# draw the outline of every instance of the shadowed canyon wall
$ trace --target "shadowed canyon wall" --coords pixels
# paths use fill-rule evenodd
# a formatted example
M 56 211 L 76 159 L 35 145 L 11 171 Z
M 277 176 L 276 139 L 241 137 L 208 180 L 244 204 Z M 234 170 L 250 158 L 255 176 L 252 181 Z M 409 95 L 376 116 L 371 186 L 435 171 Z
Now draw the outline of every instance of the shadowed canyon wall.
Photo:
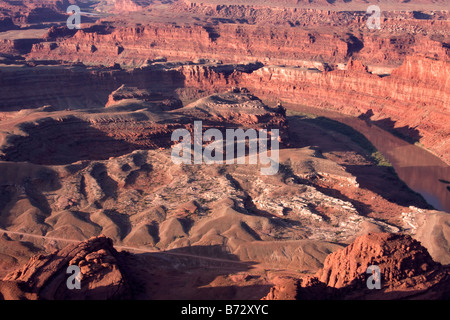
M 181 64 L 152 65 L 127 71 L 101 68 L 42 66 L 30 70 L 25 67 L 0 73 L 1 94 L 3 98 L 0 105 L 4 111 L 22 107 L 36 107 L 50 104 L 56 107 L 83 108 L 102 107 L 106 104 L 109 94 L 123 84 L 158 91 L 168 96 L 175 96 L 184 100 L 194 99 L 211 93 L 229 90 L 232 87 L 244 87 L 265 100 L 280 101 L 317 107 L 363 118 L 389 130 L 394 130 L 411 141 L 422 143 L 449 164 L 450 144 L 448 136 L 450 123 L 449 116 L 450 94 L 449 90 L 450 68 L 448 62 L 417 56 L 407 58 L 402 66 L 394 70 L 391 75 L 382 77 L 372 74 L 358 61 L 351 61 L 345 70 L 322 71 L 315 69 L 262 66 L 256 64 L 244 65 Z M 41 88 L 43 83 L 57 83 L 61 85 Z

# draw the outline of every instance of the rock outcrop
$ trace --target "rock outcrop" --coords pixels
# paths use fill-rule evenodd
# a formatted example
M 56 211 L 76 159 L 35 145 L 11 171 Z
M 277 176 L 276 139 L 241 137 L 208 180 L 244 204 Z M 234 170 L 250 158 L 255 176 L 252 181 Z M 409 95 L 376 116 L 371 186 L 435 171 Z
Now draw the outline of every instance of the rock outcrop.
M 32 257 L 29 262 L 15 272 L 8 275 L 0 282 L 0 297 L 7 299 L 16 299 L 20 298 L 29 299 L 54 300 L 85 300 L 98 300 L 131 298 L 131 289 L 124 273 L 124 257 L 113 248 L 111 239 L 101 236 L 78 243 L 70 245 L 63 249 L 48 255 L 40 255 Z M 67 272 L 69 266 L 78 266 L 81 270 L 80 277 L 81 289 L 69 289 L 67 285 L 68 279 L 73 272 Z
M 323 268 L 317 275 L 319 280 L 331 287 L 340 288 L 350 285 L 355 282 L 360 281 L 364 284 L 366 278 L 365 273 L 370 265 L 375 265 L 379 267 L 381 271 L 381 277 L 385 283 L 394 286 L 401 281 L 407 278 L 413 278 L 437 268 L 438 264 L 434 262 L 425 248 L 421 246 L 419 242 L 409 237 L 396 234 L 371 234 L 357 239 L 343 250 L 331 254 L 326 258 Z
M 448 266 L 443 266 L 433 260 L 426 249 L 417 241 L 406 235 L 398 234 L 375 233 L 359 237 L 349 246 L 331 253 L 325 260 L 323 268 L 319 270 L 314 277 L 306 277 L 301 279 L 285 278 L 279 278 L 274 281 L 275 285 L 265 299 L 403 299 L 448 299 L 450 295 L 450 271 Z M 369 289 L 367 283 L 374 281 L 378 277 L 381 287 Z M 369 266 L 377 266 L 381 273 L 367 272 Z
M 105 106 L 107 108 L 113 106 L 122 106 L 126 105 L 135 104 L 143 108 L 148 108 L 149 110 L 160 111 L 166 111 L 181 108 L 183 103 L 178 99 L 176 99 L 170 96 L 166 96 L 166 98 L 162 92 L 152 92 L 151 90 L 143 89 L 139 89 L 135 87 L 129 87 L 125 85 L 121 85 L 118 89 L 114 91 L 109 95 L 108 100 Z

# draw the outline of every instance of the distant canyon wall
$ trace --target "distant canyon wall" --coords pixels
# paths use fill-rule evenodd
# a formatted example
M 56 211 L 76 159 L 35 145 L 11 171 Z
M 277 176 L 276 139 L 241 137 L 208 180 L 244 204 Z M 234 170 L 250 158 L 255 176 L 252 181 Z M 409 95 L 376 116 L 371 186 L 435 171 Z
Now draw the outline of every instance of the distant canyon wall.
M 245 87 L 262 99 L 307 105 L 354 116 L 361 116 L 406 137 L 412 142 L 420 142 L 450 164 L 450 143 L 448 135 L 450 131 L 450 44 L 438 32 L 450 29 L 449 20 L 409 19 L 413 22 L 387 18 L 383 26 L 403 32 L 363 32 L 359 29 L 348 32 L 332 26 L 315 29 L 274 25 L 242 24 L 229 23 L 194 25 L 156 24 L 114 28 L 106 24 L 91 25 L 74 33 L 68 29 L 52 27 L 40 43 L 29 44 L 28 60 L 54 60 L 109 65 L 116 63 L 135 69 L 125 70 L 114 70 L 106 68 L 61 68 L 45 66 L 0 73 L 2 99 L 0 107 L 4 110 L 48 104 L 75 108 L 104 107 L 109 94 L 123 84 L 165 92 L 179 97 L 185 101 L 233 87 Z M 250 68 L 242 61 L 260 61 L 260 66 Z M 335 13 L 324 12 L 323 16 L 330 15 L 330 21 L 336 18 Z M 190 63 L 175 63 L 175 61 L 195 61 Z M 50 85 L 42 90 L 42 82 Z M 425 30 L 434 36 L 424 36 Z M 354 25 L 365 24 L 362 19 Z M 167 60 L 171 63 L 155 62 Z M 411 32 L 403 30 L 407 26 Z
M 450 164 L 450 143 L 448 133 L 450 129 L 450 63 L 419 56 L 413 56 L 406 59 L 403 65 L 393 71 L 391 75 L 382 77 L 369 73 L 364 65 L 357 61 L 352 60 L 345 70 L 321 71 L 316 69 L 254 65 L 188 64 L 155 64 L 131 70 L 114 70 L 110 68 L 95 68 L 50 66 L 26 67 L 0 73 L 0 94 L 3 98 L 0 104 L 1 110 L 12 110 L 25 107 L 33 108 L 49 104 L 59 108 L 89 108 L 102 107 L 107 103 L 109 94 L 123 84 L 158 91 L 168 96 L 176 96 L 186 101 L 217 92 L 227 91 L 234 87 L 244 87 L 262 99 L 310 106 L 354 116 L 358 116 L 376 123 L 382 127 L 395 131 L 413 142 L 419 142 L 432 151 L 445 161 Z
M 361 60 L 365 65 L 379 67 L 398 67 L 408 55 L 417 54 L 428 55 L 440 60 L 450 59 L 450 45 L 443 35 L 438 34 L 450 28 L 450 20 L 423 20 L 411 19 L 406 23 L 402 20 L 389 20 L 383 23 L 383 32 L 367 32 L 364 20 L 356 16 L 355 29 L 352 33 L 344 26 L 340 26 L 336 23 L 324 24 L 318 27 L 308 26 L 287 27 L 270 24 L 237 24 L 233 23 L 193 25 L 157 24 L 114 28 L 101 24 L 86 27 L 74 34 L 69 30 L 52 28 L 44 41 L 32 45 L 28 59 L 46 59 L 72 61 L 79 61 L 104 64 L 115 62 L 128 65 L 140 65 L 147 60 L 163 56 L 170 60 L 192 60 L 203 58 L 219 60 L 225 63 L 238 63 L 244 61 L 260 61 L 267 65 L 305 66 L 319 68 L 338 68 L 352 57 Z M 320 21 L 320 15 L 311 15 Z

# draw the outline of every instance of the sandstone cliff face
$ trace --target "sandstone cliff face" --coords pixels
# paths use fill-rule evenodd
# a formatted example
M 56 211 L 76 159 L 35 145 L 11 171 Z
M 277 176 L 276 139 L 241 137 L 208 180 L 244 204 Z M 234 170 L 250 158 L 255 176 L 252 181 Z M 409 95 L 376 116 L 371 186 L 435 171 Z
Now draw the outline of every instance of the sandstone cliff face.
M 126 276 L 121 272 L 124 265 L 124 258 L 113 248 L 111 239 L 101 236 L 75 244 L 70 245 L 61 250 L 45 256 L 41 255 L 35 256 L 26 264 L 15 272 L 8 275 L 0 282 L 0 298 L 15 299 L 19 298 L 51 300 L 84 300 L 97 299 L 101 300 L 131 298 L 131 292 Z M 81 273 L 81 289 L 68 289 L 66 282 L 70 275 L 67 272 L 67 268 L 72 265 L 80 267 Z
M 62 59 L 73 61 L 80 60 L 90 62 L 109 64 L 111 59 L 131 65 L 141 64 L 145 59 L 161 56 L 165 56 L 173 60 L 192 60 L 199 57 L 221 60 L 225 62 L 239 62 L 249 60 L 260 60 L 267 64 L 283 65 L 328 64 L 334 65 L 346 62 L 350 56 L 361 60 L 367 65 L 388 66 L 392 67 L 399 66 L 408 54 L 428 52 L 429 48 L 439 47 L 439 41 L 428 41 L 428 46 L 416 45 L 422 37 L 436 37 L 441 40 L 450 25 L 445 15 L 436 14 L 427 19 L 419 19 L 400 13 L 387 12 L 383 20 L 383 29 L 379 32 L 368 32 L 365 26 L 366 18 L 362 12 L 332 12 L 328 10 L 261 8 L 255 8 L 251 6 L 226 6 L 215 5 L 205 11 L 201 4 L 191 4 L 187 6 L 177 2 L 169 9 L 176 13 L 194 15 L 201 13 L 207 20 L 197 24 L 175 23 L 148 23 L 136 26 L 131 25 L 118 27 L 109 33 L 94 33 L 88 26 L 78 31 L 72 39 L 57 39 L 57 48 L 50 50 L 46 45 L 36 45 L 29 54 L 29 58 Z M 123 12 L 139 10 L 139 2 L 122 1 L 114 6 L 123 6 Z M 225 20 L 231 23 L 218 23 Z
M 251 24 L 264 24 L 268 22 L 272 24 L 303 27 L 321 25 L 333 26 L 337 25 L 352 26 L 366 23 L 365 11 L 369 5 L 363 0 L 353 0 L 334 1 L 320 0 L 278 1 L 274 2 L 262 0 L 258 1 L 236 1 L 230 0 L 222 2 L 212 1 L 183 0 L 175 2 L 172 6 L 175 12 L 186 12 L 197 15 L 226 19 L 233 21 L 244 21 Z M 411 11 L 415 10 L 408 5 L 416 6 L 416 10 L 431 10 L 430 4 L 436 5 L 433 9 L 445 9 L 445 0 L 439 1 L 430 0 L 426 2 L 420 1 L 408 1 L 408 4 L 403 1 L 386 0 L 376 2 L 383 7 L 382 16 L 388 18 L 402 17 L 396 21 L 383 20 L 384 23 L 397 28 L 413 27 L 421 23 L 427 23 L 427 21 L 418 21 Z M 395 11 L 395 16 L 391 13 Z M 432 16 L 428 18 L 436 18 Z
M 323 268 L 318 272 L 317 276 L 320 281 L 331 287 L 340 288 L 347 286 L 358 280 L 364 283 L 366 277 L 363 276 L 370 265 L 375 265 L 379 267 L 381 271 L 381 277 L 385 283 L 394 284 L 399 281 L 409 278 L 413 278 L 438 267 L 438 264 L 434 262 L 426 249 L 422 247 L 418 241 L 414 240 L 407 236 L 391 234 L 371 234 L 359 238 L 350 245 L 344 249 L 329 255 L 325 260 Z
M 44 45 L 35 45 L 29 54 L 29 58 L 64 59 L 70 61 L 82 60 L 87 62 L 106 63 L 111 59 L 129 64 L 140 64 L 148 58 L 165 56 L 173 60 L 193 60 L 199 57 L 221 60 L 225 62 L 237 62 L 258 60 L 267 64 L 311 66 L 327 63 L 332 64 L 344 63 L 351 56 L 356 56 L 369 64 L 387 64 L 391 66 L 399 65 L 407 53 L 413 52 L 413 42 L 409 36 L 400 36 L 394 41 L 370 34 L 364 36 L 350 35 L 337 31 L 333 33 L 301 28 L 281 27 L 270 25 L 210 24 L 203 25 L 183 25 L 159 24 L 154 23 L 150 25 L 118 28 L 108 34 L 98 34 L 85 30 L 79 30 L 73 38 L 57 40 L 57 48 L 50 50 Z M 363 47 L 367 41 L 367 48 Z M 120 52 L 119 47 L 125 49 Z
M 358 61 L 352 59 L 344 70 L 323 71 L 307 68 L 264 66 L 260 64 L 234 65 L 225 65 L 209 63 L 156 63 L 129 71 L 103 68 L 89 69 L 80 67 L 70 68 L 58 68 L 42 67 L 29 70 L 22 68 L 14 72 L 5 72 L 0 75 L 1 90 L 3 98 L 0 104 L 12 108 L 20 102 L 21 107 L 33 107 L 51 104 L 55 106 L 84 108 L 96 106 L 102 107 L 107 103 L 109 94 L 123 84 L 162 93 L 168 98 L 172 96 L 186 100 L 190 100 L 216 92 L 226 91 L 233 87 L 244 87 L 260 97 L 269 100 L 280 100 L 296 104 L 302 104 L 335 111 L 354 116 L 361 116 L 388 130 L 394 130 L 413 142 L 419 142 L 450 164 L 450 142 L 448 136 L 450 129 L 449 113 L 450 97 L 449 86 L 450 72 L 449 63 L 445 60 L 439 60 L 417 55 L 406 58 L 402 66 L 394 70 L 390 76 L 381 77 L 367 72 L 367 68 Z M 62 84 L 41 90 L 41 83 L 48 81 Z M 12 90 L 10 86 L 15 85 L 19 76 L 22 90 Z
M 16 29 L 17 27 L 13 22 L 11 18 L 9 17 L 0 17 L 0 32 L 6 31 L 9 30 Z
M 29 68 L 30 64 L 4 70 L 0 74 L 0 81 L 1 85 L 0 92 L 2 99 L 0 106 L 3 110 L 12 110 L 24 108 L 35 108 L 50 105 L 57 109 L 82 109 L 99 107 L 103 108 L 107 102 L 110 94 L 123 84 L 143 89 L 148 88 L 155 92 L 161 92 L 170 97 L 175 95 L 175 89 L 184 87 L 184 77 L 174 68 L 152 68 L 136 69 L 129 72 L 112 68 L 87 68 L 82 64 L 63 67 L 41 65 L 36 68 Z
M 207 57 L 207 63 L 182 66 L 169 72 L 160 72 L 159 76 L 166 76 L 165 84 L 176 90 L 179 98 L 196 98 L 200 95 L 226 90 L 231 86 L 245 87 L 264 99 L 278 99 L 336 111 L 355 116 L 362 115 L 386 129 L 395 131 L 413 142 L 420 142 L 448 163 L 450 154 L 448 106 L 449 102 L 449 46 L 445 39 L 445 32 L 449 26 L 444 13 L 436 12 L 426 18 L 417 17 L 412 13 L 386 12 L 381 32 L 369 32 L 360 28 L 366 24 L 364 16 L 354 12 L 336 12 L 290 8 L 284 9 L 259 6 L 215 5 L 192 2 L 178 2 L 172 6 L 176 12 L 207 15 L 229 19 L 233 18 L 236 23 L 219 23 L 212 20 L 197 24 L 178 24 L 158 23 L 112 28 L 97 25 L 78 31 L 73 37 L 51 29 L 47 37 L 52 40 L 34 44 L 27 58 L 36 59 L 62 59 L 68 61 L 83 61 L 110 65 L 116 62 L 136 66 L 145 66 L 146 60 L 164 56 L 169 60 L 194 60 Z M 211 65 L 212 61 L 230 63 L 260 60 L 265 66 L 248 72 L 224 70 Z M 158 85 L 154 78 L 146 75 L 149 70 L 145 68 L 141 71 L 122 75 L 133 75 L 136 80 L 129 78 L 118 83 L 111 79 L 104 79 L 102 86 L 109 81 L 115 82 L 113 90 L 124 83 L 131 85 L 145 81 Z M 122 1 L 123 6 L 143 5 L 136 1 Z M 354 67 L 351 61 L 361 61 L 367 69 Z M 353 28 L 351 32 L 342 32 L 335 26 Z M 291 21 L 288 28 L 278 21 Z M 261 23 L 269 17 L 274 18 L 268 23 Z M 158 71 L 152 70 L 151 74 L 158 77 Z M 175 83 L 170 77 L 179 77 Z M 366 71 L 383 75 L 377 76 Z
M 306 277 L 298 280 L 291 278 L 275 278 L 274 287 L 265 299 L 448 299 L 449 295 L 450 273 L 449 269 L 433 261 L 427 251 L 420 243 L 408 236 L 397 234 L 375 233 L 357 238 L 353 243 L 346 247 L 330 254 L 325 260 L 323 268 L 319 270 L 315 277 Z M 371 274 L 366 273 L 367 268 L 372 265 L 380 267 L 381 289 L 368 289 L 366 282 Z
M 450 148 L 448 137 L 450 118 L 449 110 L 450 96 L 448 82 L 450 71 L 449 62 L 437 61 L 422 57 L 410 57 L 405 61 L 403 66 L 393 72 L 391 76 L 381 77 L 367 73 L 363 68 L 355 68 L 350 62 L 348 70 L 338 70 L 322 73 L 298 69 L 291 69 L 271 67 L 264 67 L 249 75 L 239 75 L 237 83 L 250 89 L 262 97 L 281 97 L 285 101 L 315 106 L 320 108 L 334 110 L 346 114 L 356 116 L 369 113 L 371 121 L 378 121 L 379 125 L 388 129 L 394 129 L 414 141 L 419 141 L 439 155 L 448 164 L 450 160 L 449 155 Z

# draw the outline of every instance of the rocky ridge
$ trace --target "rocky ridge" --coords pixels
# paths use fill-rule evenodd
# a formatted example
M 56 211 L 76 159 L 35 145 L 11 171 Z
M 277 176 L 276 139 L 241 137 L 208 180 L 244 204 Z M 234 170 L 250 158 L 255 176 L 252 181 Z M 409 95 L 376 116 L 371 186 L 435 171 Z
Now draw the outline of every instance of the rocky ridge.
M 38 255 L 31 258 L 29 262 L 16 271 L 6 276 L 0 283 L 0 298 L 7 299 L 74 300 L 84 299 L 89 300 L 93 299 L 102 300 L 131 298 L 131 287 L 123 271 L 126 257 L 125 253 L 119 253 L 113 248 L 111 239 L 101 236 L 96 238 L 92 238 L 83 242 L 70 245 L 59 251 L 46 255 Z M 80 277 L 81 289 L 68 289 L 67 280 L 70 275 L 67 270 L 70 266 L 78 266 L 81 272 Z
M 447 266 L 434 262 L 425 248 L 417 241 L 406 235 L 398 234 L 374 233 L 357 238 L 352 244 L 331 254 L 325 259 L 323 268 L 319 270 L 315 277 L 306 277 L 299 280 L 285 277 L 274 279 L 275 285 L 265 299 L 297 299 L 301 300 L 320 299 L 449 299 L 450 272 Z M 372 283 L 378 275 L 366 271 L 369 266 L 377 266 L 380 271 L 379 276 L 381 287 L 372 289 L 368 288 L 367 283 Z M 371 275 L 374 279 L 368 279 Z

